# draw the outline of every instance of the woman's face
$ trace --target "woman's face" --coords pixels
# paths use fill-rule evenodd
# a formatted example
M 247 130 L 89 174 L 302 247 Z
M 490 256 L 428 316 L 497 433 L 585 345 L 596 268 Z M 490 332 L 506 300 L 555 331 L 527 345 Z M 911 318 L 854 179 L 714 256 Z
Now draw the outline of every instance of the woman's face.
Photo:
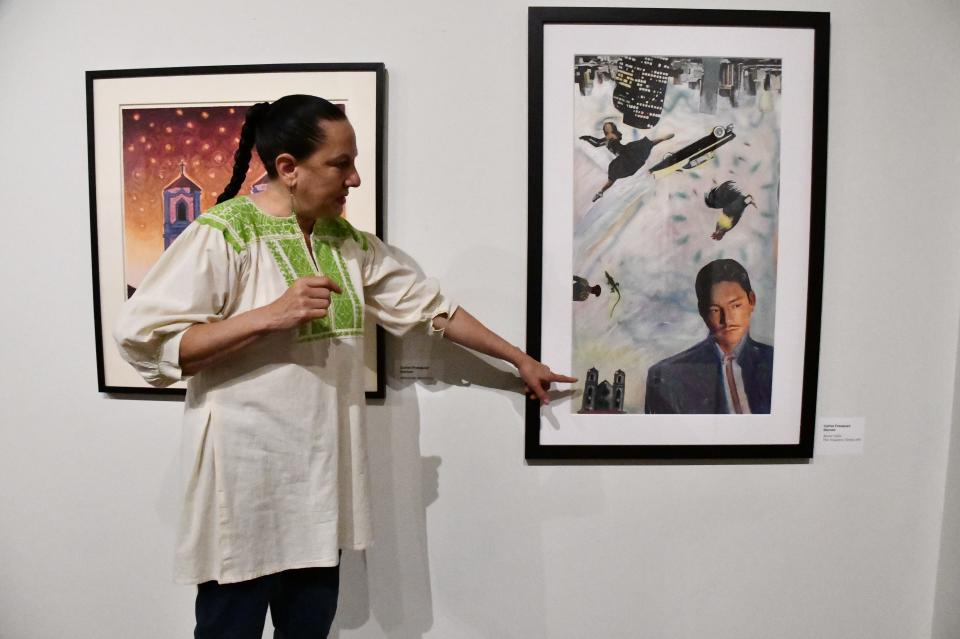
M 605 123 L 603 126 L 603 131 L 606 136 L 610 136 L 613 132 L 613 125 L 609 123 Z
M 314 218 L 339 216 L 343 210 L 349 189 L 358 187 L 361 181 L 355 165 L 355 160 L 358 154 L 354 130 L 347 120 L 341 121 L 322 121 L 320 125 L 325 133 L 325 142 L 312 155 L 297 163 L 295 175 L 295 186 L 293 190 L 299 215 Z

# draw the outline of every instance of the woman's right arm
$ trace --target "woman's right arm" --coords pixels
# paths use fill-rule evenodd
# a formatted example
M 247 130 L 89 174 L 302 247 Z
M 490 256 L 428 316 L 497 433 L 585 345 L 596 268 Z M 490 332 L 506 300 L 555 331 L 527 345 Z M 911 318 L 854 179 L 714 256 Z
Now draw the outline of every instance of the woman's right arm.
M 163 253 L 132 296 L 121 308 L 116 318 L 113 333 L 121 354 L 151 386 L 166 387 L 204 369 L 273 332 L 294 328 L 306 322 L 327 316 L 331 292 L 340 293 L 340 288 L 326 277 L 307 277 L 296 281 L 273 302 L 246 312 L 234 312 L 233 305 L 242 293 L 245 250 L 230 242 L 231 235 L 210 223 L 203 222 L 205 215 L 200 217 Z
M 276 331 L 289 329 L 326 316 L 329 308 L 331 292 L 340 293 L 341 289 L 327 277 L 314 276 L 299 279 L 273 303 L 215 322 L 195 324 L 185 331 L 179 345 L 179 365 L 184 375 L 192 375 L 257 341 L 263 336 Z

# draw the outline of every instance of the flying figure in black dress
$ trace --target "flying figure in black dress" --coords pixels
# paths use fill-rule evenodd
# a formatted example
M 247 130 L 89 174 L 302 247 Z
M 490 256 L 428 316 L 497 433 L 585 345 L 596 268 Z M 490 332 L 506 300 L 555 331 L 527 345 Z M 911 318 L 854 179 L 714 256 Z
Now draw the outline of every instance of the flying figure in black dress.
M 595 147 L 606 146 L 608 150 L 616 156 L 610 163 L 608 169 L 608 179 L 600 191 L 595 194 L 592 200 L 594 202 L 603 196 L 604 192 L 612 186 L 617 179 L 632 176 L 639 170 L 648 159 L 653 147 L 657 144 L 670 139 L 675 136 L 671 133 L 661 138 L 644 138 L 630 142 L 625 145 L 621 143 L 622 135 L 613 122 L 605 122 L 602 127 L 603 137 L 599 138 L 583 134 L 579 139 L 587 142 Z
M 726 181 L 711 189 L 704 197 L 705 204 L 709 207 L 722 210 L 717 219 L 715 231 L 710 237 L 715 240 L 719 240 L 739 222 L 747 206 L 756 206 L 751 195 L 743 193 L 734 181 Z

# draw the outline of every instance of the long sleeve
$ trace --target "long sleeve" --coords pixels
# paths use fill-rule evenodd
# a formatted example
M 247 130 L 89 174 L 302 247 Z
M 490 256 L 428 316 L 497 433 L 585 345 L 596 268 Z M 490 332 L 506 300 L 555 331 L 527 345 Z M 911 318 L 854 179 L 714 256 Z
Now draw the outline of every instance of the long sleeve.
M 150 385 L 161 387 L 167 386 L 183 378 L 179 363 L 179 346 L 184 332 L 194 324 L 219 321 L 230 314 L 230 303 L 235 299 L 239 284 L 240 256 L 234 247 L 228 244 L 222 231 L 205 224 L 195 222 L 165 251 L 134 294 L 122 307 L 114 329 L 114 338 L 123 356 Z
M 423 278 L 407 258 L 372 234 L 365 233 L 368 245 L 363 265 L 363 273 L 365 301 L 368 310 L 380 325 L 393 334 L 402 335 L 416 325 L 426 322 L 428 330 L 432 331 L 432 319 L 440 315 L 451 316 L 458 307 L 443 296 L 435 279 Z

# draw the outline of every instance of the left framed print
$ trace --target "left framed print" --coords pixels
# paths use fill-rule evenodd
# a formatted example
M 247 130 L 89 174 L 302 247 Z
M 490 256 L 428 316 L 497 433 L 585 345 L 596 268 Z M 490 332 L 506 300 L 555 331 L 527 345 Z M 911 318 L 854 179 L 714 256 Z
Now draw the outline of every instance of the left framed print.
M 187 384 L 181 382 L 163 389 L 150 387 L 121 357 L 111 337 L 118 310 L 171 242 L 204 210 L 213 205 L 232 174 L 233 158 L 246 112 L 251 105 L 290 94 L 310 94 L 326 98 L 344 110 L 356 131 L 358 153 L 356 164 L 363 183 L 353 191 L 343 214 L 354 227 L 383 237 L 383 169 L 385 70 L 383 63 L 343 63 L 161 68 L 87 71 L 86 76 L 89 188 L 94 305 L 99 392 L 183 395 Z M 385 397 L 384 333 L 373 321 L 364 322 L 365 391 L 368 399 Z M 266 184 L 266 173 L 255 154 L 240 194 L 255 193 Z

